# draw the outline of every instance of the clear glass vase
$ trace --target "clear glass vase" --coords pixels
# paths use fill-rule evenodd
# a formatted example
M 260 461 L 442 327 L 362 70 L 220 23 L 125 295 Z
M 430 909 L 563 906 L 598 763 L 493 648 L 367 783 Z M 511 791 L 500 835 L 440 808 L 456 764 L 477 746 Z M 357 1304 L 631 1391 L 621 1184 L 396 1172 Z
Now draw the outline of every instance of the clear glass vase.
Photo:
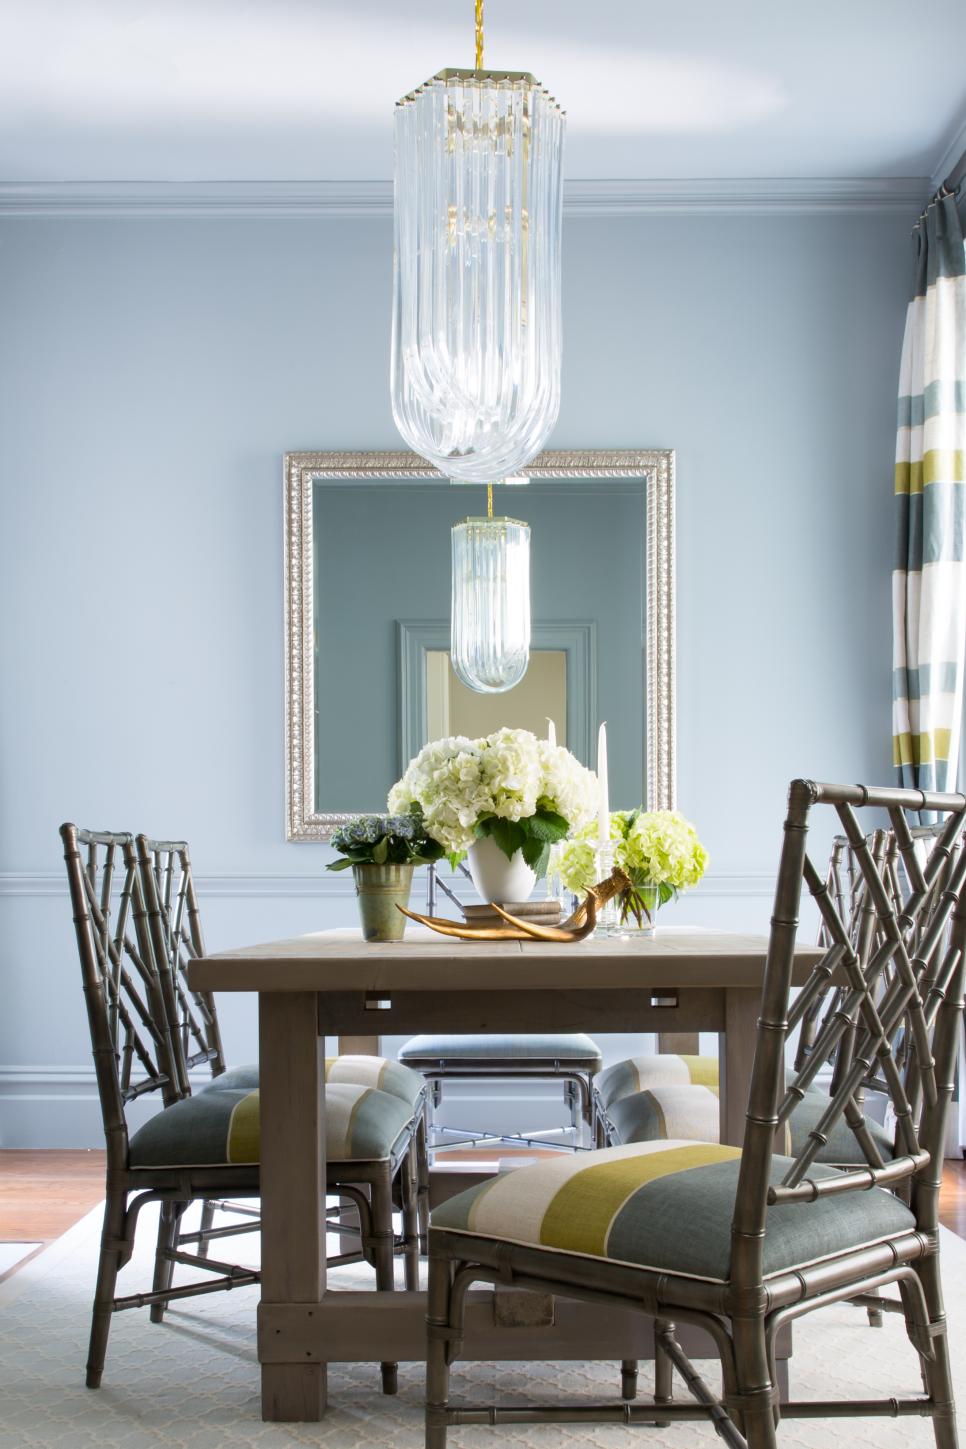
M 670 894 L 657 883 L 645 882 L 619 898 L 619 916 L 623 933 L 651 940 L 656 935 L 658 913 L 662 906 L 676 898 L 676 891 Z
M 527 671 L 530 642 L 530 530 L 528 524 L 507 518 L 468 519 L 452 527 L 451 663 L 458 678 L 471 689 L 483 693 L 503 692 L 517 684 Z
M 408 444 L 447 476 L 462 482 L 492 483 L 517 472 L 543 447 L 559 412 L 561 340 L 561 213 L 564 115 L 552 97 L 530 74 L 447 69 L 401 100 L 395 109 L 395 227 L 391 394 L 395 423 Z

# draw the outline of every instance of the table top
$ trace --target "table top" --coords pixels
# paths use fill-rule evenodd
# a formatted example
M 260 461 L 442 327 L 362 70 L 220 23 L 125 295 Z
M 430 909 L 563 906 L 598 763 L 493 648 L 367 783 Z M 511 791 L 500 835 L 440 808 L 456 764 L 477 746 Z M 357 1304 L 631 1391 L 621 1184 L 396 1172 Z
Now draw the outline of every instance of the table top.
M 430 991 L 597 990 L 640 987 L 761 987 L 768 942 L 765 936 L 661 926 L 653 939 L 635 935 L 614 939 L 593 936 L 573 945 L 515 941 L 461 942 L 418 928 L 408 928 L 403 942 L 365 943 L 358 928 L 330 930 L 215 953 L 190 964 L 189 981 L 193 989 L 227 992 L 342 992 L 358 990 Z M 793 981 L 800 985 L 824 952 L 803 942 L 796 949 Z

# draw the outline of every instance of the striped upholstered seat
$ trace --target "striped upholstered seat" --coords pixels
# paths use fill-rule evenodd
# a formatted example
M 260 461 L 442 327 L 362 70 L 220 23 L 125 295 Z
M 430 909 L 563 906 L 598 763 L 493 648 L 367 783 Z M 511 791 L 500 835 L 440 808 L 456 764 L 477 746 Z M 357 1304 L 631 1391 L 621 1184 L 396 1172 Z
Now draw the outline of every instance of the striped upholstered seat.
M 617 1099 L 606 1109 L 610 1140 L 616 1144 L 624 1144 L 672 1139 L 718 1142 L 720 1134 L 720 1104 L 718 1094 L 707 1086 L 689 1084 L 658 1086 Z
M 409 1040 L 399 1052 L 400 1061 L 422 1066 L 463 1061 L 498 1063 L 504 1061 L 524 1063 L 596 1064 L 591 1070 L 599 1068 L 602 1058 L 599 1048 L 588 1035 L 556 1033 L 543 1035 L 420 1035 Z
M 741 1150 L 713 1143 L 669 1141 L 608 1148 L 588 1155 L 562 1156 L 504 1173 L 443 1203 L 432 1215 L 431 1231 L 445 1230 L 587 1256 L 715 1282 L 728 1281 L 731 1250 L 731 1227 Z M 854 1199 L 831 1195 L 813 1202 L 805 1215 L 798 1203 L 770 1207 L 764 1245 L 766 1277 L 906 1231 L 915 1232 L 915 1217 L 897 1196 L 875 1187 L 864 1194 L 860 1213 Z M 770 1180 L 778 1184 L 790 1165 L 790 1158 L 774 1157 Z M 834 1175 L 836 1169 L 813 1166 L 810 1175 L 816 1178 Z
M 719 1085 L 719 1065 L 716 1057 L 667 1054 L 652 1054 L 629 1058 L 600 1073 L 594 1080 L 594 1092 L 600 1107 L 607 1108 L 620 1099 L 656 1086 L 700 1085 L 717 1093 Z
M 131 1167 L 178 1167 L 258 1163 L 260 1151 L 259 1090 L 208 1090 L 176 1102 L 146 1122 L 131 1138 L 129 1151 Z M 412 1113 L 410 1105 L 397 1096 L 360 1085 L 333 1083 L 326 1092 L 327 1163 L 387 1161 L 406 1146 Z
M 673 1139 L 719 1141 L 719 1099 L 711 1089 L 697 1085 L 660 1086 L 619 1099 L 610 1106 L 607 1114 L 613 1142 L 618 1145 Z M 804 1149 L 809 1134 L 816 1129 L 830 1101 L 820 1089 L 808 1091 L 785 1128 L 784 1150 L 796 1156 Z M 842 1166 L 865 1165 L 866 1160 L 851 1129 L 844 1119 L 839 1119 L 816 1158 L 818 1162 Z M 893 1142 L 886 1128 L 868 1116 L 865 1122 L 872 1139 L 885 1161 L 893 1156 Z
M 325 1059 L 325 1079 L 327 1083 L 345 1083 L 374 1088 L 399 1098 L 415 1108 L 425 1089 L 425 1081 L 418 1073 L 400 1063 L 383 1057 L 345 1054 Z M 229 1069 L 207 1084 L 205 1090 L 253 1090 L 259 1087 L 259 1071 L 257 1063 Z

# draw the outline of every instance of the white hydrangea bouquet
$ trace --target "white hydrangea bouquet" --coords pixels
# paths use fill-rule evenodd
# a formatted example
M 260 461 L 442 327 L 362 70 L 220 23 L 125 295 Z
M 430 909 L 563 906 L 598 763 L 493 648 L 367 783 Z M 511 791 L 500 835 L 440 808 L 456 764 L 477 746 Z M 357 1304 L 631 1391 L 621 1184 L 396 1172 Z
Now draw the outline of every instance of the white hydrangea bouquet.
M 620 868 L 631 882 L 631 888 L 618 896 L 622 925 L 633 917 L 639 927 L 653 924 L 654 915 L 660 907 L 700 881 L 708 864 L 708 856 L 692 824 L 676 811 L 613 811 L 610 816 L 610 832 L 615 866 Z M 598 829 L 596 820 L 573 837 L 554 846 L 551 866 L 568 890 L 579 893 L 595 883 Z
M 527 730 L 505 728 L 483 738 L 452 737 L 428 743 L 410 763 L 402 779 L 390 791 L 388 806 L 391 813 L 406 813 L 418 807 L 427 833 L 440 843 L 454 862 L 477 841 L 490 837 L 509 861 L 519 849 L 527 865 L 539 875 L 545 874 L 550 847 L 573 832 L 583 830 L 595 816 L 598 794 L 597 777 L 567 750 L 540 739 Z

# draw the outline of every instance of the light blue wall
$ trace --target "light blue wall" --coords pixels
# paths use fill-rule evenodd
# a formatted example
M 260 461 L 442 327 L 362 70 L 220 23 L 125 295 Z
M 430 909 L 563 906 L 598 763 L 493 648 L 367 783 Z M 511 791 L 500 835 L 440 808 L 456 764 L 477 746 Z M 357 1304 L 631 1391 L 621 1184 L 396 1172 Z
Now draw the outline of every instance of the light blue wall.
M 387 398 L 391 228 L 386 220 L 14 220 L 0 228 L 0 585 L 3 609 L 0 810 L 0 1092 L 6 1093 L 6 1141 L 74 1139 L 91 1124 L 88 1048 L 55 832 L 61 820 L 189 836 L 206 895 L 211 948 L 350 920 L 353 903 L 343 894 L 294 879 L 321 871 L 325 850 L 283 842 L 280 455 L 285 449 L 398 447 Z M 713 878 L 680 909 L 680 920 L 761 927 L 787 781 L 794 774 L 888 780 L 892 430 L 912 217 L 819 214 L 811 217 L 678 215 L 566 222 L 564 401 L 553 447 L 675 447 L 678 464 L 679 797 L 712 852 Z M 236 1058 L 254 1052 L 251 1003 L 229 1005 L 226 1032 Z

